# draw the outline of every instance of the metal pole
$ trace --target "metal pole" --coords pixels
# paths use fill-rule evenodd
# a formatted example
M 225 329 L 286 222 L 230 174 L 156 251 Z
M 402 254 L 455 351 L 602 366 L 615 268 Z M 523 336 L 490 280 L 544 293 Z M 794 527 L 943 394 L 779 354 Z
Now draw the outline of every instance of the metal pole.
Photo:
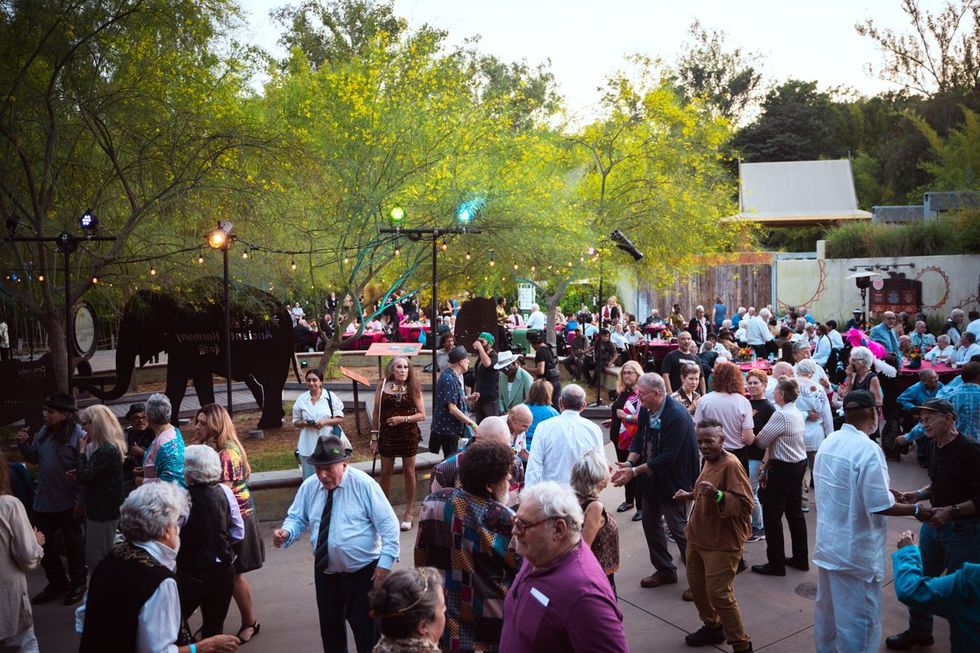
M 226 243 L 223 249 L 223 283 L 224 305 L 224 348 L 226 360 L 226 368 L 227 410 L 230 417 L 233 413 L 232 398 L 232 378 L 230 316 L 229 283 L 229 258 L 228 247 L 229 243 Z
M 436 387 L 438 378 L 436 343 L 437 295 L 437 239 L 440 231 L 436 228 L 432 233 L 432 285 L 431 308 L 430 333 L 432 380 L 432 415 L 435 415 Z
M 66 244 L 63 251 L 64 263 L 64 284 L 65 302 L 64 306 L 65 328 L 65 337 L 67 372 L 67 393 L 71 396 L 73 383 L 72 344 L 71 305 L 70 290 L 70 248 Z

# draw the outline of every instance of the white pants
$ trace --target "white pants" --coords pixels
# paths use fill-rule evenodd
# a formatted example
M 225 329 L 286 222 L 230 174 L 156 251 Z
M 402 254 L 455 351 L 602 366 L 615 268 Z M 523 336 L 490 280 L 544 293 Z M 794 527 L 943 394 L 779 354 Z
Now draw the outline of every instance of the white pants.
M 17 653 L 38 653 L 39 649 L 34 630 L 33 624 L 32 624 L 11 636 L 0 641 L 0 647 L 4 650 L 12 650 Z
M 816 652 L 825 653 L 875 653 L 880 650 L 881 634 L 881 610 L 883 589 L 880 581 L 867 582 L 845 572 L 831 571 L 818 567 L 818 577 L 814 627 Z

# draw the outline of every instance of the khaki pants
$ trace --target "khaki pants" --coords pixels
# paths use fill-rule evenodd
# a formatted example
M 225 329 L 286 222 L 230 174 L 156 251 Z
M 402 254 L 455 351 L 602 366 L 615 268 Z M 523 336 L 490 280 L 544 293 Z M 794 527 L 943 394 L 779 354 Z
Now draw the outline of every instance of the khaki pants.
M 735 651 L 745 650 L 750 640 L 749 636 L 745 633 L 743 623 L 733 590 L 733 583 L 739 561 L 742 556 L 742 551 L 714 551 L 705 549 L 688 542 L 686 558 L 687 576 L 699 615 L 705 625 L 715 627 L 722 624 L 727 641 Z

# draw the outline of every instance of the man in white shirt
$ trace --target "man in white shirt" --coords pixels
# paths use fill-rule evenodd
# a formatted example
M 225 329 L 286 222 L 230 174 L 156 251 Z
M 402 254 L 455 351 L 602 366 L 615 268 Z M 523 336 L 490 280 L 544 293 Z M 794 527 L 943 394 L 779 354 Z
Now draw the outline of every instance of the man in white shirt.
M 961 337 L 960 344 L 956 350 L 955 361 L 962 364 L 969 362 L 974 355 L 980 354 L 980 344 L 977 343 L 977 336 L 969 331 L 965 331 Z
M 942 331 L 944 334 L 949 336 L 950 341 L 953 346 L 959 346 L 961 336 L 964 330 L 963 324 L 965 316 L 962 309 L 956 308 L 950 312 L 950 317 L 943 326 Z
M 881 606 L 887 532 L 886 515 L 916 516 L 924 520 L 931 518 L 931 509 L 913 504 L 898 504 L 890 490 L 887 464 L 882 449 L 867 436 L 877 428 L 877 412 L 874 396 L 867 390 L 852 390 L 844 399 L 845 424 L 824 441 L 817 453 L 814 467 L 817 513 L 817 523 L 814 562 L 818 569 L 814 632 L 816 651 L 866 652 L 879 650 L 881 642 Z
M 546 323 L 546 318 L 545 313 L 541 312 L 538 304 L 535 303 L 531 305 L 532 311 L 527 320 L 527 329 L 536 329 L 541 330 L 545 329 Z
M 544 481 L 554 481 L 567 485 L 571 477 L 572 466 L 582 455 L 591 450 L 597 450 L 604 455 L 604 444 L 602 432 L 596 424 L 584 418 L 579 414 L 586 408 L 586 394 L 582 387 L 576 384 L 570 384 L 563 389 L 559 401 L 560 415 L 540 423 L 536 428 L 525 475 L 525 488 Z
M 828 328 L 828 336 L 831 340 L 832 348 L 839 351 L 844 349 L 843 339 L 838 329 L 838 323 L 834 320 L 828 320 L 826 324 Z
M 626 344 L 634 345 L 644 340 L 644 334 L 638 330 L 638 324 L 634 321 L 630 321 L 628 329 L 624 334 Z
M 768 322 L 771 317 L 770 310 L 763 308 L 758 315 L 746 321 L 746 342 L 753 349 L 758 357 L 766 357 L 766 344 L 774 339 L 774 337 L 769 329 Z
M 980 340 L 980 317 L 978 317 L 977 311 L 971 311 L 969 315 L 971 320 L 965 330 L 972 333 Z
M 925 354 L 924 359 L 933 362 L 940 362 L 955 361 L 956 349 L 951 343 L 950 337 L 944 334 L 937 337 L 936 346 L 930 350 Z
M 768 379 L 765 393 L 765 397 L 771 404 L 775 405 L 775 400 L 773 394 L 779 379 L 785 377 L 793 378 L 794 374 L 794 367 L 785 361 L 779 361 L 773 366 L 772 371 Z

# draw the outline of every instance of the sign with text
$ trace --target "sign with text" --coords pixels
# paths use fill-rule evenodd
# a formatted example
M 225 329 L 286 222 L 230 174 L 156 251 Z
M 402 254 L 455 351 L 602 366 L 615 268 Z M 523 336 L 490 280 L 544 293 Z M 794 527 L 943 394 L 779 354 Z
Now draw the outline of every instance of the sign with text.
M 529 283 L 517 283 L 518 299 L 518 305 L 520 310 L 525 311 L 530 311 L 532 304 L 534 304 L 536 300 L 536 289 L 534 285 Z

